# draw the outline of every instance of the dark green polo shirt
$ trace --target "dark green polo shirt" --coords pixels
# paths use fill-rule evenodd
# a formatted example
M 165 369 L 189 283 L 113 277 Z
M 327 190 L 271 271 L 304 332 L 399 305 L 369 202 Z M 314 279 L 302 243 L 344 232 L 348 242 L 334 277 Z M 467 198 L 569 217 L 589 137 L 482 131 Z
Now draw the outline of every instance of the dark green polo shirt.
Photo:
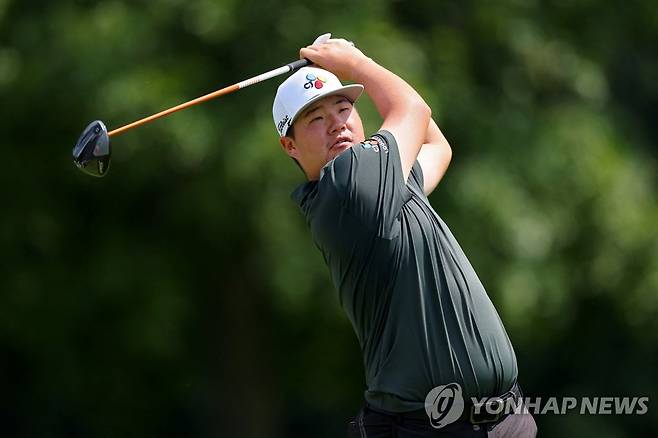
M 504 394 L 518 377 L 515 353 L 501 321 L 483 286 L 450 230 L 434 210 L 423 192 L 423 177 L 419 162 L 415 163 L 405 184 L 397 144 L 391 133 L 382 130 L 368 140 L 343 152 L 324 167 L 319 180 L 305 183 L 293 193 L 309 225 L 314 241 L 323 253 L 342 306 L 354 328 L 363 352 L 367 388 L 364 398 L 375 408 L 398 412 L 422 409 L 428 392 L 436 386 L 456 382 L 461 385 L 464 397 L 483 397 Z

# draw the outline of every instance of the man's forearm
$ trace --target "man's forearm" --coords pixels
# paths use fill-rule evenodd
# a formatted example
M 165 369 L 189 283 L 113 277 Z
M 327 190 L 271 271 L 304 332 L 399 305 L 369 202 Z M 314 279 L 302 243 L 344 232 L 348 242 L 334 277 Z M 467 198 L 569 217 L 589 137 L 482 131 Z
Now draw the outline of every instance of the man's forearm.
M 385 120 L 394 112 L 403 112 L 412 111 L 425 108 L 429 109 L 421 96 L 406 82 L 400 77 L 378 64 L 370 58 L 364 58 L 354 67 L 352 80 L 363 85 L 367 94 L 372 100 L 381 116 Z
M 444 142 L 445 138 L 442 133 L 440 129 L 436 123 L 432 117 L 428 123 L 428 127 L 426 132 L 424 144 L 436 144 Z
M 452 149 L 436 123 L 431 119 L 428 125 L 425 140 L 417 157 L 417 159 L 420 164 L 423 173 L 424 185 L 424 191 L 427 196 L 434 190 L 444 175 L 450 163 L 452 156 Z
M 427 133 L 427 127 L 431 118 L 431 110 L 422 98 L 409 84 L 399 77 L 370 59 L 366 59 L 360 62 L 355 68 L 354 80 L 364 85 L 366 91 L 384 120 L 382 128 L 390 131 L 395 137 L 398 143 L 403 174 L 406 181 L 413 164 L 416 160 Z

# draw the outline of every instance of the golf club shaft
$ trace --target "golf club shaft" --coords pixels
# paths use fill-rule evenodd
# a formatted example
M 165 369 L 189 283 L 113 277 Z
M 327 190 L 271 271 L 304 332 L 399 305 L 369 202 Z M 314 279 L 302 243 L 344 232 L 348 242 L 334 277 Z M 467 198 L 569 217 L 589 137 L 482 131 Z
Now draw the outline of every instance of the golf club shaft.
M 108 136 L 118 135 L 124 132 L 170 114 L 200 103 L 225 95 L 246 87 L 289 72 L 292 72 L 304 66 L 310 65 L 310 61 L 306 59 L 302 59 L 290 63 L 286 65 L 224 88 L 170 108 L 128 124 L 108 132 Z

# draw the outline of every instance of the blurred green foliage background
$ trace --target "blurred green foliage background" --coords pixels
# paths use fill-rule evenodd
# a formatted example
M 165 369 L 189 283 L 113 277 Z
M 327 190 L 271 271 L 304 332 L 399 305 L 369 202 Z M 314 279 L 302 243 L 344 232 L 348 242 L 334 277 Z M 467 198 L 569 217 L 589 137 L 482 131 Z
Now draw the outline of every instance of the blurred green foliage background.
M 294 60 L 300 48 L 325 31 L 354 41 L 364 52 L 406 79 L 421 92 L 453 148 L 453 164 L 430 200 L 464 247 L 499 311 L 518 354 L 521 381 L 527 396 L 650 396 L 649 412 L 643 416 L 538 415 L 541 437 L 654 437 L 658 414 L 658 171 L 658 8 L 654 2 L 536 1 L 314 1 L 192 0 L 39 2 L 0 0 L 0 127 L 2 151 L 0 237 L 0 433 L 1 437 L 344 437 L 347 422 L 361 406 L 364 383 L 359 345 L 339 307 L 326 268 L 290 195 L 303 176 L 279 148 L 270 109 L 279 78 L 163 119 L 113 139 L 113 167 L 105 179 L 88 178 L 74 168 L 69 153 L 82 129 L 95 118 L 112 128 Z M 366 98 L 359 106 L 371 133 L 381 121 Z

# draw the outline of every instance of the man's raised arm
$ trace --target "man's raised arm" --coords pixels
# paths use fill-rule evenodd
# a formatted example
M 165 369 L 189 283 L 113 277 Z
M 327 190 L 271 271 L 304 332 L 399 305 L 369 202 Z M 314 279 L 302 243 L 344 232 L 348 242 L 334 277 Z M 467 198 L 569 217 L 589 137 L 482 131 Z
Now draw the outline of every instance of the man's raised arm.
M 433 119 L 431 119 L 427 128 L 425 139 L 417 158 L 423 172 L 424 192 L 427 196 L 434 190 L 444 175 L 452 158 L 452 150 L 448 142 Z
M 307 58 L 316 64 L 332 72 L 342 79 L 354 81 L 362 84 L 384 121 L 381 128 L 391 132 L 397 140 L 404 178 L 406 180 L 426 138 L 426 134 L 431 116 L 431 110 L 418 93 L 402 79 L 367 57 L 350 43 L 341 39 L 331 39 L 323 44 L 310 46 L 300 50 L 300 56 Z

